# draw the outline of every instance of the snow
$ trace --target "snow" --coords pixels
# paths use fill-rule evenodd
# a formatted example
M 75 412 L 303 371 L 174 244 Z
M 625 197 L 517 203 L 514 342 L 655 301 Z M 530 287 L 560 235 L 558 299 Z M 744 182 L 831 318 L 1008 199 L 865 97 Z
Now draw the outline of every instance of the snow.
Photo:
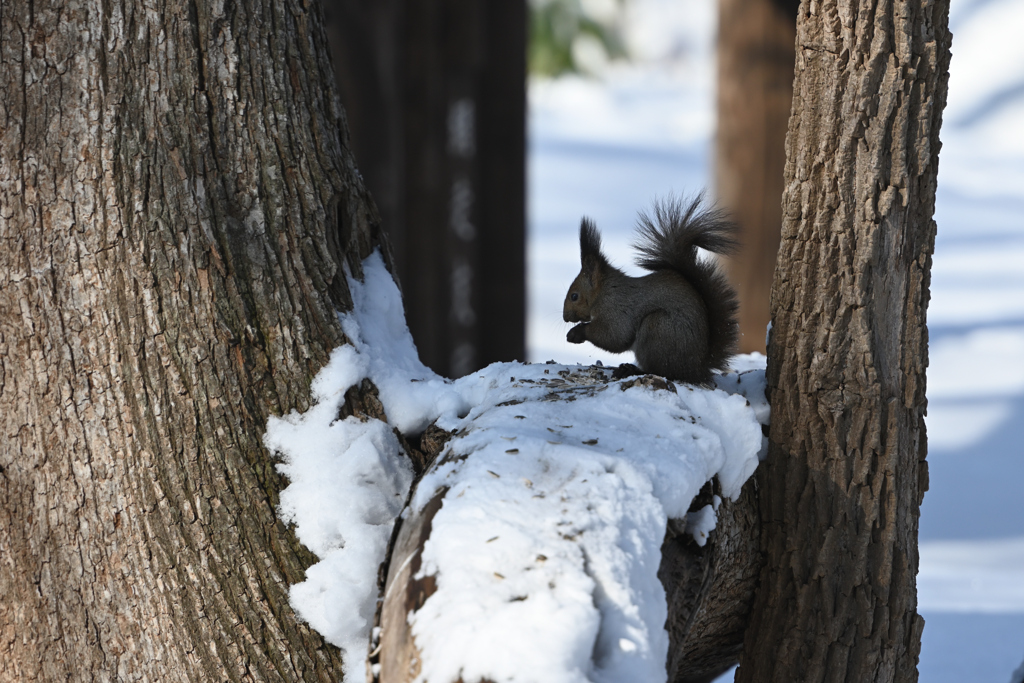
M 400 446 L 388 425 L 374 419 L 363 423 L 353 417 L 336 421 L 348 383 L 360 380 L 359 358 L 345 347 L 336 350 L 314 384 L 314 395 L 318 402 L 306 413 L 270 419 L 264 439 L 268 448 L 279 453 L 284 461 L 277 467 L 291 482 L 282 492 L 279 508 L 283 521 L 295 523 L 297 538 L 321 560 L 307 570 L 305 581 L 290 588 L 290 602 L 301 617 L 330 641 L 350 653 L 365 653 L 375 610 L 377 568 L 384 557 L 394 520 L 404 505 L 412 479 L 412 468 L 404 461 L 394 457 Z M 346 680 L 363 678 L 361 657 L 345 657 Z
M 713 379 L 717 388 L 745 397 L 753 408 L 758 422 L 763 425 L 769 424 L 770 410 L 765 394 L 766 388 L 766 358 L 763 354 L 752 353 L 734 356 L 730 361 L 730 369 L 722 374 L 716 374 Z M 767 454 L 767 436 L 762 439 L 762 445 L 759 456 L 762 460 Z
M 716 495 L 713 498 L 713 503 L 705 506 L 687 516 L 686 533 L 690 534 L 699 547 L 703 547 L 709 538 L 710 533 L 714 530 L 717 524 L 717 518 L 716 513 L 722 499 Z
M 306 580 L 290 588 L 290 601 L 297 614 L 345 652 L 346 678 L 361 677 L 377 595 L 376 577 L 396 518 L 408 496 L 413 475 L 391 427 L 412 436 L 433 422 L 454 434 L 436 464 L 419 482 L 409 507 L 418 512 L 439 492 L 446 492 L 422 555 L 420 577 L 435 576 L 437 589 L 409 619 L 423 660 L 419 680 L 469 680 L 612 683 L 664 679 L 668 645 L 665 592 L 656 574 L 668 518 L 687 519 L 687 529 L 702 546 L 715 524 L 715 510 L 722 499 L 688 517 L 688 507 L 705 483 L 714 479 L 722 496 L 734 499 L 756 467 L 764 440 L 759 420 L 766 421 L 763 358 L 744 357 L 736 371 L 716 378 L 721 389 L 710 390 L 640 378 L 611 381 L 611 369 L 579 365 L 498 363 L 455 381 L 442 379 L 420 363 L 404 320 L 400 294 L 377 252 L 363 264 L 364 282 L 349 279 L 354 308 L 339 318 L 351 345 L 337 349 L 312 384 L 313 408 L 269 421 L 264 442 L 283 458 L 279 468 L 291 481 L 281 495 L 281 517 L 295 525 L 297 537 L 321 560 L 307 571 Z M 390 425 L 375 419 L 337 418 L 346 391 L 367 377 L 376 385 Z
M 344 332 L 352 342 L 357 359 L 352 365 L 367 368 L 361 377 L 370 377 L 378 388 L 381 401 L 385 405 L 389 423 L 403 433 L 419 434 L 441 414 L 453 413 L 464 414 L 470 406 L 450 381 L 435 374 L 420 361 L 405 320 L 400 295 L 378 254 L 374 255 L 364 265 L 365 282 L 361 285 L 353 281 L 353 295 L 354 308 L 351 314 L 340 316 Z M 349 376 L 335 383 L 347 389 Z

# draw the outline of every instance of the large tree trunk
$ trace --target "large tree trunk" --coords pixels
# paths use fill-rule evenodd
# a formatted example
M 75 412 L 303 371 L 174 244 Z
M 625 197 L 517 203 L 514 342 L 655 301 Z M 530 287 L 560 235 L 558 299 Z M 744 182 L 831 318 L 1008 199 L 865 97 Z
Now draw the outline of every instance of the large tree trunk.
M 0 488 L 0 680 L 339 680 L 340 652 L 294 618 L 286 586 L 301 579 L 312 558 L 275 514 L 282 481 L 260 439 L 269 414 L 307 407 L 310 379 L 343 338 L 334 310 L 351 306 L 342 261 L 358 275 L 361 261 L 379 240 L 375 217 L 346 148 L 344 116 L 335 96 L 318 5 L 301 2 L 211 3 L 62 1 L 0 4 Z
M 772 411 L 769 458 L 758 471 L 765 561 L 737 681 L 914 681 L 923 620 L 916 612 L 917 539 L 919 507 L 927 482 L 925 427 L 926 310 L 935 225 L 933 218 L 941 117 L 946 98 L 950 42 L 947 2 L 828 0 L 800 5 L 795 93 L 788 137 L 782 244 L 773 292 L 768 381 Z

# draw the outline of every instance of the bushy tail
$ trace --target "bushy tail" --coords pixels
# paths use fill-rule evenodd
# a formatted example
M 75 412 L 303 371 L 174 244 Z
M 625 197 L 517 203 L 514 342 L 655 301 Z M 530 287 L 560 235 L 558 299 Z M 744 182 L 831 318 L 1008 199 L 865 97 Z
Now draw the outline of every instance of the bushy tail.
M 669 269 L 678 271 L 693 285 L 704 301 L 708 311 L 710 335 L 709 344 L 711 368 L 722 370 L 727 367 L 729 357 L 735 353 L 738 340 L 738 325 L 736 319 L 738 301 L 735 292 L 714 261 L 699 258 L 697 247 L 719 254 L 731 254 L 740 246 L 735 236 L 738 228 L 721 209 L 704 207 L 704 196 L 702 192 L 689 202 L 675 196 L 654 203 L 653 218 L 644 212 L 639 215 L 637 227 L 638 237 L 634 247 L 640 252 L 636 263 L 645 270 L 655 271 Z

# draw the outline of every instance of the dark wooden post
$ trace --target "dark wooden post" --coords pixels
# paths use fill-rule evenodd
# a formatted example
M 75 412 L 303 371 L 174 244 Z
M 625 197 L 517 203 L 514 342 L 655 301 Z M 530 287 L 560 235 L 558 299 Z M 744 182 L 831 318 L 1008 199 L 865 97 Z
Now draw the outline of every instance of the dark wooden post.
M 791 109 L 797 0 L 719 0 L 717 123 L 715 162 L 715 185 L 717 199 L 740 225 L 742 249 L 727 260 L 726 265 L 740 299 L 741 352 L 765 351 L 765 332 L 769 317 L 769 298 L 779 245 L 786 132 Z
M 525 104 L 526 6 L 523 0 L 325 0 L 332 47 L 343 102 L 348 113 L 354 151 L 393 245 L 409 323 L 423 361 L 442 374 L 458 377 L 495 360 L 525 359 Z

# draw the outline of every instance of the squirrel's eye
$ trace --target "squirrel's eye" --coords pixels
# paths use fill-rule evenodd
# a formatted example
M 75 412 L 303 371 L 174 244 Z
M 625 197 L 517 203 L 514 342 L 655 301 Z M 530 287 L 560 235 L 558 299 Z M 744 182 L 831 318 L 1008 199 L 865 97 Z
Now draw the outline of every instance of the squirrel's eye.
M 578 293 L 575 293 L 575 292 L 571 294 L 570 299 L 572 301 L 577 301 L 579 297 Z

